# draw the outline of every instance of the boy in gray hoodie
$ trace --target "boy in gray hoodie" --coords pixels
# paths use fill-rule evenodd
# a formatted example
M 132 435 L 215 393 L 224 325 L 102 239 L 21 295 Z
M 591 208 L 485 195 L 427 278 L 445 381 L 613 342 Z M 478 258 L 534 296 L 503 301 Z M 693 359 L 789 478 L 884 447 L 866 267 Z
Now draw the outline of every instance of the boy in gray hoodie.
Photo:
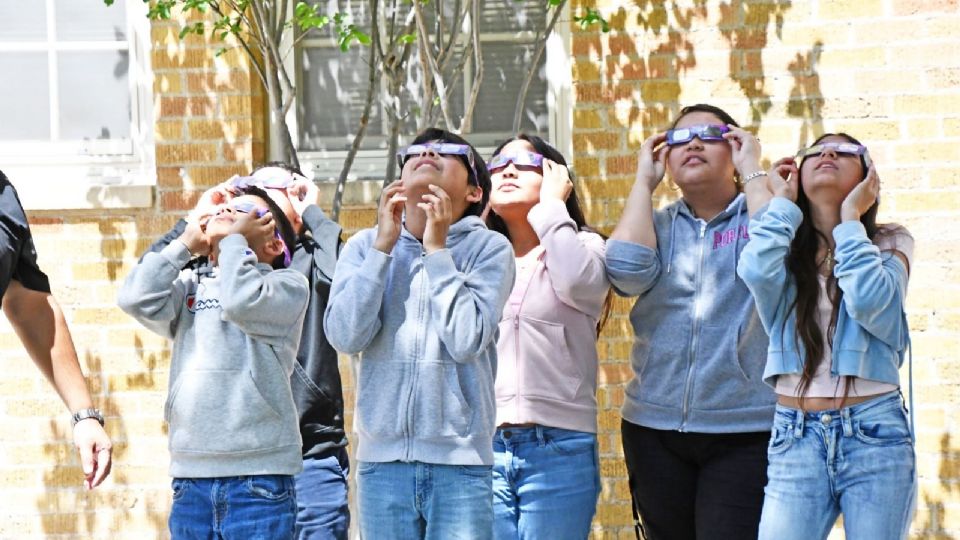
M 294 239 L 291 224 L 267 194 L 252 186 L 214 212 L 189 223 L 183 235 L 159 252 L 147 254 L 126 279 L 117 300 L 121 308 L 149 329 L 173 340 L 168 397 L 164 415 L 169 427 L 170 470 L 174 492 L 169 524 L 172 537 L 293 538 L 296 507 L 293 476 L 302 468 L 297 414 L 289 385 L 308 297 L 308 283 L 303 275 L 287 268 Z M 194 254 L 208 256 L 213 265 L 180 271 Z
M 488 230 L 479 216 L 486 204 L 491 181 L 481 156 L 461 137 L 438 129 L 428 129 L 400 154 L 401 178 L 387 186 L 381 195 L 378 226 L 358 233 L 347 242 L 336 268 L 324 323 L 331 344 L 343 353 L 358 354 L 355 428 L 359 437 L 357 487 L 361 535 L 365 538 L 490 538 L 492 534 L 492 440 L 496 412 L 494 390 L 497 327 L 515 277 L 513 249 L 504 236 Z

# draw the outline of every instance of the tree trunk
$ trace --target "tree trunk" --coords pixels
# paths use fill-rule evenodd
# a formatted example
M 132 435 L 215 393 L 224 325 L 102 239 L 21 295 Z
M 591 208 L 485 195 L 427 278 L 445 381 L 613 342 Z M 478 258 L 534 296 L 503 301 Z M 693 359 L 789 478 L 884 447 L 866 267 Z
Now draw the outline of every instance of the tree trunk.
M 267 161 L 279 161 L 291 164 L 299 169 L 300 165 L 289 128 L 284 113 L 284 98 L 277 68 L 269 58 L 265 58 L 264 65 L 267 78 L 267 86 L 266 91 L 268 103 L 268 138 Z

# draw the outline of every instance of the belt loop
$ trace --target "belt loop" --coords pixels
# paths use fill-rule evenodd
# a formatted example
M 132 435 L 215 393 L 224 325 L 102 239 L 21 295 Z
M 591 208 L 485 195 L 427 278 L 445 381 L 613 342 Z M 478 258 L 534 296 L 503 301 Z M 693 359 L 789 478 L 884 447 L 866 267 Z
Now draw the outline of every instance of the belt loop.
M 851 410 L 850 407 L 844 407 L 841 411 L 841 416 L 843 429 L 843 433 L 845 437 L 851 437 L 853 433 L 852 423 L 850 415 Z
M 794 437 L 798 439 L 802 438 L 803 434 L 804 425 L 805 419 L 805 412 L 801 409 L 796 409 L 795 414 Z
M 537 424 L 535 427 L 535 431 L 539 447 L 545 447 L 545 441 L 544 430 L 543 426 Z

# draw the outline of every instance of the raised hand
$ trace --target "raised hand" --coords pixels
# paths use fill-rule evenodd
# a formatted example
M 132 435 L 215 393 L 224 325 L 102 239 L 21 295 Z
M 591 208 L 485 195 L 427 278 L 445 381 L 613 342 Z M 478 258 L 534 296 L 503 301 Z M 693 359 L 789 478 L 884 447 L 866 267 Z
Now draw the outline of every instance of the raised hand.
M 668 147 L 662 144 L 666 141 L 666 132 L 661 132 L 648 137 L 641 145 L 638 155 L 638 165 L 636 177 L 636 182 L 646 187 L 652 193 L 663 179 L 665 172 L 665 164 Z
M 210 238 L 206 235 L 205 230 L 206 223 L 210 216 L 210 214 L 200 216 L 195 219 L 188 219 L 186 227 L 179 239 L 187 248 L 191 254 L 201 256 L 208 256 L 211 250 Z
M 540 200 L 557 199 L 561 201 L 565 201 L 572 191 L 573 187 L 568 168 L 548 159 L 544 158 L 542 163 L 543 171 L 543 178 L 540 191 Z
M 423 237 L 424 250 L 429 254 L 445 248 L 448 231 L 453 218 L 452 203 L 448 194 L 438 186 L 431 184 L 427 188 L 431 191 L 422 196 L 422 201 L 416 205 L 425 212 L 427 219 Z
M 286 192 L 291 204 L 298 215 L 302 216 L 304 212 L 309 205 L 319 205 L 319 190 L 316 184 L 311 180 L 301 177 L 296 177 L 293 183 L 287 188 Z
M 799 170 L 793 157 L 785 157 L 775 162 L 768 173 L 767 180 L 770 189 L 774 196 L 786 198 L 794 202 L 797 200 L 799 187 Z M 760 181 L 763 179 L 758 179 L 754 181 Z
M 227 234 L 240 234 L 244 236 L 249 246 L 260 246 L 265 244 L 274 238 L 274 233 L 276 225 L 272 215 L 268 212 L 258 218 L 255 213 L 235 212 L 235 219 Z
M 404 187 L 401 180 L 395 180 L 384 188 L 381 194 L 378 210 L 378 217 L 377 234 L 373 247 L 387 254 L 391 252 L 400 235 L 402 226 L 402 215 L 407 198 L 403 193 Z
M 763 169 L 760 164 L 761 150 L 759 140 L 751 133 L 739 127 L 728 124 L 729 131 L 722 136 L 728 141 L 731 146 L 732 152 L 732 160 L 736 170 L 740 173 L 741 177 Z
M 858 221 L 863 214 L 876 202 L 879 195 L 880 181 L 877 173 L 875 167 L 871 165 L 865 179 L 854 187 L 844 200 L 841 206 L 841 219 L 844 221 Z

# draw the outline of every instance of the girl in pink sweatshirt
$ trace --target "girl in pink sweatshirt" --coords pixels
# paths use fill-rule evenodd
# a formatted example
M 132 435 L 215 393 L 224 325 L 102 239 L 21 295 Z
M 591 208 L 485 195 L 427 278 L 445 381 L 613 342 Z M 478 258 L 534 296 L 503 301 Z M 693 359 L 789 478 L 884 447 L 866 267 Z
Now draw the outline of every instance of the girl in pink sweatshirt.
M 488 227 L 506 235 L 513 245 L 517 270 L 516 280 L 499 326 L 498 363 L 496 379 L 497 429 L 494 439 L 494 535 L 498 540 L 525 538 L 587 538 L 600 489 L 596 431 L 597 333 L 609 309 L 609 284 L 604 267 L 605 239 L 588 229 L 563 155 L 539 137 L 522 134 L 498 147 L 489 163 L 492 181 Z

